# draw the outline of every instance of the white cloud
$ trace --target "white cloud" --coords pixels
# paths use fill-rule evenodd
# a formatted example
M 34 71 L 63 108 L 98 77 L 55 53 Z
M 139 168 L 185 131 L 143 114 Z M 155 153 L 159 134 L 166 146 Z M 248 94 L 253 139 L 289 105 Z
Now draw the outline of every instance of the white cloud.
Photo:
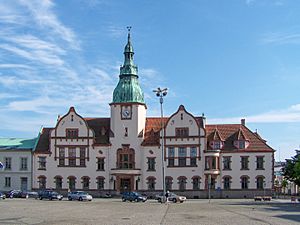
M 298 32 L 293 32 L 287 31 L 289 32 L 276 32 L 264 34 L 261 39 L 261 42 L 264 44 L 300 44 L 300 33 Z
M 208 123 L 214 124 L 225 123 L 239 123 L 241 118 L 246 118 L 247 123 L 273 123 L 294 122 L 300 122 L 300 104 L 295 104 L 297 105 L 293 105 L 286 109 L 281 110 L 271 111 L 264 113 L 256 115 L 244 116 L 239 117 L 223 118 L 208 119 Z

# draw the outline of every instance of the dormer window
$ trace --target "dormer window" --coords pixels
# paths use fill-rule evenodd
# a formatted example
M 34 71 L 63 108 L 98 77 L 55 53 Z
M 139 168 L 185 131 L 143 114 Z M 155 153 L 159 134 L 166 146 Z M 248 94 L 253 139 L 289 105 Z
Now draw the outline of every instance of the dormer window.
M 234 144 L 236 148 L 240 149 L 244 149 L 248 147 L 248 145 L 247 141 L 243 140 L 237 140 L 237 142 L 236 140 Z
M 66 129 L 66 137 L 69 138 L 78 138 L 78 129 Z
M 211 148 L 215 150 L 220 149 L 224 146 L 223 145 L 222 141 L 211 141 L 210 144 Z
M 189 136 L 189 130 L 186 126 L 185 128 L 176 128 L 175 131 L 176 137 L 185 137 Z

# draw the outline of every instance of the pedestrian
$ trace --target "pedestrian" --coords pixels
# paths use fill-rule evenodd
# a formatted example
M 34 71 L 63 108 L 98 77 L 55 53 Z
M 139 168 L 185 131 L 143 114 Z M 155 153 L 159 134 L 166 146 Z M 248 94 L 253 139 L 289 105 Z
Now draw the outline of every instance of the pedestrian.
M 165 195 L 166 199 L 166 203 L 169 203 L 168 196 L 169 198 L 169 191 L 167 191 Z

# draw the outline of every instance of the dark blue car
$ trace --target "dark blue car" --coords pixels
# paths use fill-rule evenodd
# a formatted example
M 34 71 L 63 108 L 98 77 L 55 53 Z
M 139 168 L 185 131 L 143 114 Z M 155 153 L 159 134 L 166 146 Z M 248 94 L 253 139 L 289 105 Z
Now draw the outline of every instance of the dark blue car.
M 136 192 L 126 192 L 122 193 L 122 200 L 123 202 L 128 201 L 133 202 L 131 201 L 140 202 L 140 201 L 144 202 L 148 199 L 147 198 L 146 196 L 142 196 L 142 195 Z

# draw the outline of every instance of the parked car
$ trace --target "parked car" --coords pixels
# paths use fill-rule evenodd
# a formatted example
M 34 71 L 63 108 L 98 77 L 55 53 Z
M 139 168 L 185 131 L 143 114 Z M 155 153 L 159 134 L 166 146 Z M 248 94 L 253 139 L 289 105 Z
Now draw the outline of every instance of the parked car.
M 83 200 L 92 201 L 93 197 L 89 194 L 87 192 L 81 191 L 72 191 L 74 192 L 69 192 L 68 195 L 68 200 L 70 201 L 74 200 L 83 201 Z
M 38 192 L 32 191 L 24 191 L 23 193 L 27 195 L 27 198 L 33 198 L 38 199 L 39 197 L 39 196 Z
M 131 201 L 140 202 L 140 201 L 145 202 L 147 199 L 147 197 L 140 194 L 136 192 L 124 192 L 122 195 L 122 200 L 123 202 L 128 201 L 133 202 Z
M 0 199 L 5 199 L 6 197 L 6 195 L 4 193 L 0 192 Z
M 173 203 L 179 202 L 181 203 L 185 201 L 186 199 L 186 197 L 185 196 L 181 196 L 177 195 L 174 193 L 170 192 L 168 197 L 168 201 L 175 202 Z M 162 202 L 164 197 L 163 193 L 161 193 L 157 195 L 156 194 L 155 198 L 158 202 Z
M 43 190 L 45 191 L 41 191 L 39 194 L 39 198 L 40 200 L 45 199 L 53 200 L 54 199 L 61 200 L 63 199 L 63 195 L 60 194 L 54 191 L 48 190 Z
M 7 192 L 6 193 L 6 197 L 9 198 L 28 198 L 28 196 L 26 192 L 19 190 L 11 190 Z

